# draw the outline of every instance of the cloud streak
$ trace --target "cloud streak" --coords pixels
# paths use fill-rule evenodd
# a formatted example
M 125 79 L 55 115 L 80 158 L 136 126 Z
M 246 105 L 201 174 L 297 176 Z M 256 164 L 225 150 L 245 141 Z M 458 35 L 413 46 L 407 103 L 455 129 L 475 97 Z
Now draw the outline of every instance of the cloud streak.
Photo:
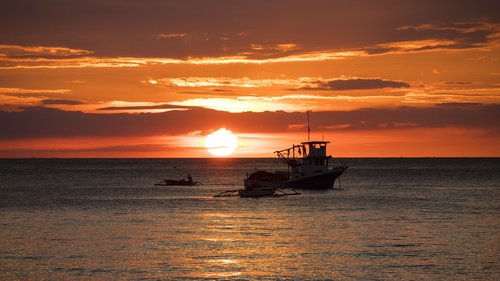
M 251 79 L 247 77 L 240 78 L 218 77 L 182 77 L 180 78 L 170 78 L 152 79 L 142 82 L 157 86 L 170 87 L 189 87 L 193 88 L 202 87 L 228 87 L 251 88 L 282 87 L 290 89 L 321 90 L 332 90 L 336 91 L 349 90 L 379 89 L 388 88 L 410 88 L 409 84 L 404 82 L 388 80 L 377 78 L 359 78 L 355 77 L 351 78 L 326 79 L 315 77 L 302 77 L 295 79 Z
M 266 57 L 268 47 L 283 44 L 297 44 L 306 52 L 322 50 L 359 49 L 383 43 L 411 40 L 443 38 L 431 32 L 440 32 L 445 35 L 461 35 L 465 37 L 474 34 L 491 32 L 487 22 L 498 20 L 498 16 L 491 1 L 476 1 L 473 5 L 463 0 L 457 0 L 452 4 L 439 1 L 407 2 L 384 1 L 378 2 L 360 0 L 356 6 L 346 1 L 312 1 L 273 2 L 258 0 L 247 2 L 218 0 L 213 2 L 197 1 L 153 1 L 147 4 L 130 0 L 121 1 L 111 0 L 105 2 L 94 0 L 75 2 L 54 1 L 47 3 L 23 0 L 4 4 L 0 13 L 0 26 L 7 26 L 0 35 L 0 42 L 11 42 L 16 45 L 79 46 L 86 50 L 92 50 L 101 57 L 167 57 L 174 58 L 231 56 L 253 50 L 252 45 L 261 46 Z M 475 23 L 467 23 L 464 19 L 483 19 Z M 33 11 L 38 13 L 26 13 L 27 5 Z M 396 12 L 389 13 L 388 5 Z M 95 13 L 81 13 L 95 10 Z
M 186 33 L 160 33 L 155 36 L 159 39 L 166 39 L 183 38 L 188 36 L 188 34 Z
M 0 45 L 0 69 L 45 68 L 97 68 L 120 67 L 138 67 L 150 65 L 216 65 L 239 64 L 269 64 L 315 62 L 325 62 L 360 57 L 448 50 L 486 49 L 500 46 L 500 24 L 493 22 L 478 22 L 474 23 L 428 24 L 408 25 L 395 28 L 396 32 L 404 33 L 399 37 L 410 38 L 403 40 L 387 40 L 383 42 L 356 47 L 311 49 L 302 43 L 285 43 L 265 44 L 249 43 L 247 49 L 224 51 L 208 56 L 193 53 L 183 57 L 173 56 L 97 56 L 95 51 L 64 47 L 42 46 Z M 161 39 L 177 39 L 188 40 L 190 35 L 186 33 L 160 33 L 155 36 Z
M 335 90 L 337 91 L 352 90 L 381 89 L 386 88 L 408 88 L 411 86 L 409 84 L 404 82 L 398 81 L 394 81 L 381 79 L 359 78 L 355 78 L 351 79 L 342 79 L 322 80 L 318 80 L 311 83 L 314 86 L 305 86 L 300 89 L 315 90 Z
M 50 69 L 65 68 L 114 68 L 137 67 L 151 65 L 216 65 L 239 64 L 258 64 L 281 63 L 314 62 L 340 60 L 352 57 L 363 55 L 363 51 L 324 51 L 320 52 L 314 52 L 264 59 L 250 58 L 244 55 L 225 56 L 215 57 L 193 57 L 185 59 L 166 58 L 128 57 L 95 57 L 67 58 L 63 59 L 59 58 L 20 58 L 0 57 L 0 69 L 31 69 L 46 68 Z
M 63 94 L 68 93 L 71 91 L 67 89 L 35 89 L 15 88 L 0 88 L 0 94 L 9 95 L 21 95 L 19 96 L 26 95 L 37 95 L 56 94 Z
M 233 113 L 195 108 L 189 110 L 158 113 L 136 114 L 93 114 L 63 111 L 55 109 L 33 108 L 18 112 L 0 112 L 0 139 L 34 138 L 45 137 L 113 137 L 167 135 L 186 135 L 194 131 L 206 131 L 222 127 L 231 128 L 241 133 L 272 133 L 289 132 L 290 128 L 295 128 L 299 124 L 304 124 L 304 114 L 299 112 L 251 112 Z M 384 130 L 406 128 L 444 128 L 449 127 L 484 130 L 491 134 L 500 135 L 500 128 L 498 122 L 500 115 L 500 105 L 466 104 L 447 104 L 442 106 L 420 107 L 402 107 L 387 109 L 361 109 L 349 111 L 329 111 L 313 113 L 314 120 L 313 129 L 320 131 Z M 37 126 L 33 126 L 33 120 L 37 120 Z
M 61 99 L 45 99 L 41 101 L 43 105 L 78 105 L 83 104 L 82 102 L 73 100 Z
M 80 49 L 75 49 L 63 47 L 39 46 L 30 46 L 8 45 L 0 45 L 0 57 L 7 58 L 45 58 L 49 59 L 72 58 L 77 57 L 88 56 L 94 53 L 91 51 Z

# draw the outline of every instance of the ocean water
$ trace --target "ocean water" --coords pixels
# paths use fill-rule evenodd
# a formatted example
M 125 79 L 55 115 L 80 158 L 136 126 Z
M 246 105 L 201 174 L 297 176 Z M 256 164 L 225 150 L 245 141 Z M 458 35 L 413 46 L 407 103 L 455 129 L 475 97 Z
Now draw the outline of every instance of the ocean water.
M 0 279 L 5 280 L 428 280 L 500 280 L 500 158 L 419 158 L 401 159 L 343 159 L 350 167 L 341 178 L 342 190 L 314 191 L 304 192 L 300 195 L 275 198 L 213 198 L 215 194 L 224 190 L 240 188 L 246 173 L 259 169 L 278 170 L 282 164 L 274 159 L 0 159 Z M 191 187 L 159 187 L 152 185 L 164 179 L 186 177 L 188 173 L 204 184 Z

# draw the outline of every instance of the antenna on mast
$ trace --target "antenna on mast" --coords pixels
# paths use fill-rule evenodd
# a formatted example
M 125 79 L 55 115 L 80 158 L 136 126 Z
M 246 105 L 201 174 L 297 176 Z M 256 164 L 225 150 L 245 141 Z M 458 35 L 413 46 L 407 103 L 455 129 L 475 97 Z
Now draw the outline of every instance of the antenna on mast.
M 310 118 L 309 116 L 310 112 L 307 108 L 306 113 L 307 111 L 307 125 L 309 126 L 307 126 L 308 142 L 310 141 Z

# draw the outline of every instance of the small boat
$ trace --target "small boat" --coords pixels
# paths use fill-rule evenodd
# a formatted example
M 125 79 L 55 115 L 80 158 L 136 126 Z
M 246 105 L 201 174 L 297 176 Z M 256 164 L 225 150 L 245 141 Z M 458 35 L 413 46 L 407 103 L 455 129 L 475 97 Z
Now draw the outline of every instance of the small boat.
M 193 181 L 193 179 L 189 173 L 187 179 L 176 180 L 168 179 L 164 179 L 164 180 L 160 182 L 155 184 L 155 186 L 192 186 L 200 184 L 201 183 Z
M 162 181 L 153 185 L 158 186 L 193 186 L 199 184 L 198 182 L 190 182 L 184 179 L 180 180 L 168 180 L 166 179 Z

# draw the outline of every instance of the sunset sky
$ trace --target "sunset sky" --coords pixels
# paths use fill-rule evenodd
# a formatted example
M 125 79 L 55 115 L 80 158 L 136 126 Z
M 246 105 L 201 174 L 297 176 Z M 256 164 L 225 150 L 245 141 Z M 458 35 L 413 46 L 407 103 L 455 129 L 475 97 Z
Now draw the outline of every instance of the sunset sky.
M 307 140 L 306 109 L 311 110 L 312 139 L 332 141 L 328 153 L 341 157 L 500 156 L 500 4 L 496 1 L 270 1 L 191 1 L 115 1 L 31 1 L 3 1 L 0 11 L 0 157 L 211 157 L 204 145 L 205 135 L 222 128 L 230 130 L 238 136 L 238 147 L 232 157 L 273 157 L 273 151 Z

